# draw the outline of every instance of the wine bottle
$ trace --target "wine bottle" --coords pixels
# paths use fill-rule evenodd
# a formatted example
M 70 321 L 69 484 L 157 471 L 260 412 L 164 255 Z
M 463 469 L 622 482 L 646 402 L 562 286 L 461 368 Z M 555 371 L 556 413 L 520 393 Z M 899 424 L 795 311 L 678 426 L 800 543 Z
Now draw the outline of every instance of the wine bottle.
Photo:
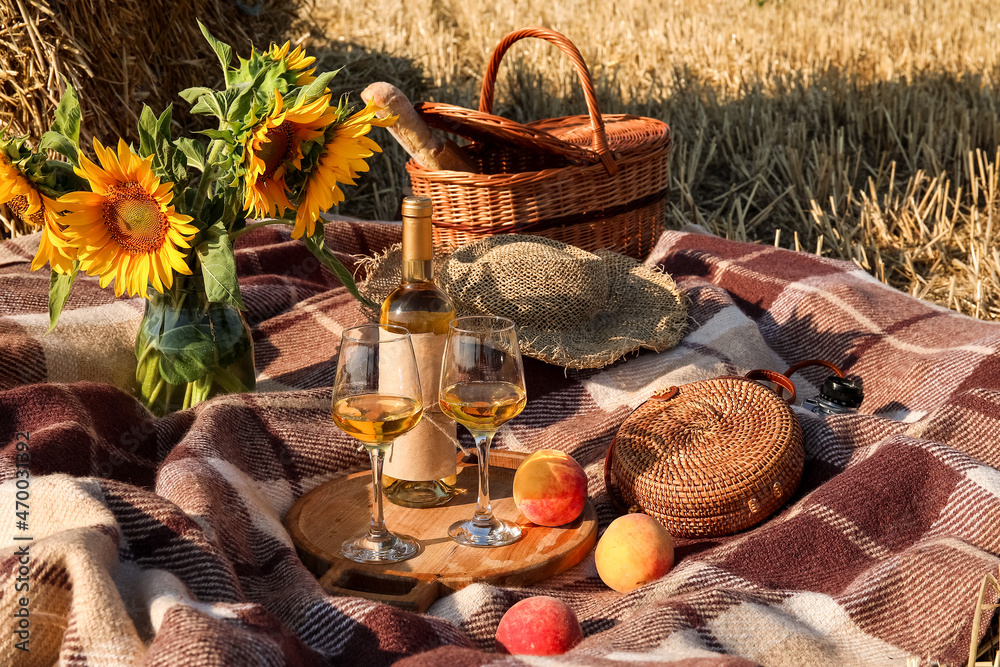
M 410 431 L 396 439 L 386 457 L 383 469 L 385 494 L 390 502 L 407 507 L 431 507 L 444 504 L 455 495 L 457 441 L 456 423 L 442 413 L 438 398 L 441 363 L 449 323 L 455 316 L 454 306 L 447 294 L 434 283 L 431 214 L 431 199 L 424 197 L 405 197 L 402 206 L 402 262 L 401 283 L 383 302 L 380 314 L 380 323 L 403 326 L 410 331 L 420 375 L 424 415 L 420 423 Z

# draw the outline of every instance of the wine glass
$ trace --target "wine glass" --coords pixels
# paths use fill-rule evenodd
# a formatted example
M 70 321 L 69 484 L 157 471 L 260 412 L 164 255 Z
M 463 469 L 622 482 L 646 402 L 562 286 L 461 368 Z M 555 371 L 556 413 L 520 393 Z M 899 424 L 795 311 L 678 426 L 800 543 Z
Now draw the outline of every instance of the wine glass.
M 360 441 L 369 452 L 372 468 L 372 519 L 367 533 L 344 541 L 340 551 L 347 559 L 361 563 L 384 563 L 397 562 L 415 555 L 418 550 L 417 542 L 407 536 L 393 534 L 386 529 L 383 516 L 382 485 L 382 469 L 385 453 L 396 437 L 410 430 L 420 421 L 422 413 L 421 391 L 416 362 L 409 332 L 402 327 L 388 325 L 368 324 L 347 329 L 343 332 L 333 391 L 331 411 L 334 422 L 339 428 Z
M 489 448 L 497 429 L 504 423 L 520 414 L 527 402 L 523 368 L 513 320 L 491 316 L 471 316 L 454 319 L 450 324 L 443 355 L 440 385 L 440 400 L 443 411 L 460 424 L 466 427 L 474 437 L 478 453 L 479 487 L 477 506 L 472 519 L 455 523 L 449 528 L 449 535 L 460 544 L 479 547 L 495 547 L 514 543 L 522 534 L 517 524 L 496 518 L 492 514 L 489 486 Z

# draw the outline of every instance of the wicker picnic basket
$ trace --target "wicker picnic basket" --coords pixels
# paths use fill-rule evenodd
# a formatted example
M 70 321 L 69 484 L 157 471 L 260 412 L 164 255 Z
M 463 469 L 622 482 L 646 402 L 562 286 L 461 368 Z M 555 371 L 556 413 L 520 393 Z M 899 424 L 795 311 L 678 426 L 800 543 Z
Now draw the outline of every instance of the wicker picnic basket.
M 590 73 L 578 49 L 566 37 L 550 29 L 535 27 L 518 30 L 506 36 L 494 50 L 484 77 L 478 111 L 441 103 L 425 103 L 414 105 L 428 125 L 469 139 L 472 143 L 462 148 L 478 172 L 431 170 L 410 159 L 406 166 L 414 194 L 432 198 L 435 248 L 445 251 L 489 235 L 512 233 L 541 235 L 591 251 L 606 248 L 641 259 L 647 255 L 663 229 L 668 181 L 668 154 L 671 143 L 669 126 L 658 120 L 630 115 L 601 115 Z M 583 88 L 589 114 L 541 120 L 523 125 L 492 114 L 495 81 L 502 58 L 514 41 L 533 36 L 554 43 L 572 61 Z
M 795 398 L 795 387 L 785 375 L 771 371 L 756 370 L 744 376 L 726 376 L 671 388 L 643 403 L 623 423 L 609 447 L 605 463 L 606 487 L 623 509 L 640 510 L 659 519 L 674 537 L 714 537 L 738 532 L 763 521 L 781 507 L 797 488 L 803 470 L 804 454 L 800 425 L 789 405 Z M 786 389 L 791 394 L 786 403 L 776 392 L 755 380 L 767 380 Z

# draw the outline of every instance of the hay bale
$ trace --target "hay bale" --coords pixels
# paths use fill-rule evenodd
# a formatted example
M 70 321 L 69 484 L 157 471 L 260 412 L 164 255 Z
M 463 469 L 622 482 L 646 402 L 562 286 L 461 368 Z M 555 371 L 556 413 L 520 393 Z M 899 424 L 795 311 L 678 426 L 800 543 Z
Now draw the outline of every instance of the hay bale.
M 88 148 L 94 135 L 106 144 L 120 137 L 138 143 L 136 124 L 144 103 L 158 113 L 172 102 L 178 133 L 215 126 L 212 119 L 188 114 L 189 105 L 176 94 L 191 85 L 222 86 L 222 77 L 217 58 L 203 38 L 194 19 L 201 19 L 214 35 L 233 46 L 235 53 L 247 58 L 252 43 L 260 48 L 290 40 L 307 48 L 321 71 L 343 68 L 330 87 L 335 99 L 350 92 L 352 102 L 358 102 L 360 90 L 373 81 L 390 80 L 420 100 L 426 98 L 427 82 L 423 73 L 412 61 L 357 44 L 315 22 L 315 0 L 0 0 L 0 124 L 14 134 L 28 134 L 36 143 L 50 123 L 66 80 L 78 91 L 83 114 L 81 143 Z M 405 163 L 406 155 L 383 129 L 376 127 L 372 137 L 387 151 L 371 160 L 373 174 L 360 182 L 340 212 L 365 217 L 398 216 L 398 195 L 404 186 L 388 163 Z M 28 231 L 17 218 L 0 210 L 0 238 Z
M 67 80 L 78 91 L 83 113 L 81 143 L 89 145 L 93 136 L 108 144 L 120 137 L 138 143 L 136 124 L 144 103 L 158 113 L 170 103 L 175 103 L 174 119 L 184 128 L 207 126 L 203 118 L 192 118 L 177 92 L 193 85 L 218 86 L 223 82 L 218 60 L 200 33 L 195 18 L 200 19 L 219 38 L 233 45 L 235 52 L 246 57 L 252 44 L 263 46 L 288 39 L 297 40 L 310 31 L 298 11 L 304 0 L 5 0 L 0 0 L 0 126 L 8 127 L 8 134 L 28 134 L 36 142 L 47 129 Z M 23 231 L 19 220 L 15 223 L 7 216 L 0 237 Z
M 247 56 L 251 42 L 263 45 L 284 38 L 298 20 L 299 2 L 292 0 L 245 4 L 217 0 L 0 0 L 0 8 L 9 18 L 0 29 L 0 61 L 2 68 L 0 121 L 11 124 L 13 132 L 39 137 L 47 127 L 67 79 L 78 91 L 83 109 L 83 132 L 88 139 L 95 134 L 107 142 L 118 136 L 137 140 L 135 125 L 144 103 L 157 111 L 178 100 L 177 93 L 188 86 L 221 84 L 222 76 L 215 56 L 199 32 L 195 19 L 201 19 L 217 37 L 233 45 L 237 53 Z M 187 121 L 183 102 L 174 115 L 182 125 Z

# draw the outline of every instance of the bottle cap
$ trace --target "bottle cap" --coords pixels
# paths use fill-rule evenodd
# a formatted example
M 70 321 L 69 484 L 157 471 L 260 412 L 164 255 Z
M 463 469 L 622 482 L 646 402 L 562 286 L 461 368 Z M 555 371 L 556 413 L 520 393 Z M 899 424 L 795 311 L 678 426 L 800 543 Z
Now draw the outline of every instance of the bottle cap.
M 833 403 L 853 409 L 861 406 L 864 396 L 861 378 L 844 378 L 832 375 L 825 380 L 820 392 L 821 397 Z
M 423 217 L 431 214 L 432 207 L 431 199 L 427 197 L 408 196 L 403 199 L 402 206 L 402 215 L 406 217 Z
M 427 197 L 418 197 L 408 196 L 403 199 L 402 206 L 402 253 L 403 269 L 409 280 L 431 280 L 430 268 L 421 265 L 431 261 L 433 257 L 433 237 L 431 215 L 431 199 Z M 416 262 L 418 265 L 408 267 L 409 262 Z

